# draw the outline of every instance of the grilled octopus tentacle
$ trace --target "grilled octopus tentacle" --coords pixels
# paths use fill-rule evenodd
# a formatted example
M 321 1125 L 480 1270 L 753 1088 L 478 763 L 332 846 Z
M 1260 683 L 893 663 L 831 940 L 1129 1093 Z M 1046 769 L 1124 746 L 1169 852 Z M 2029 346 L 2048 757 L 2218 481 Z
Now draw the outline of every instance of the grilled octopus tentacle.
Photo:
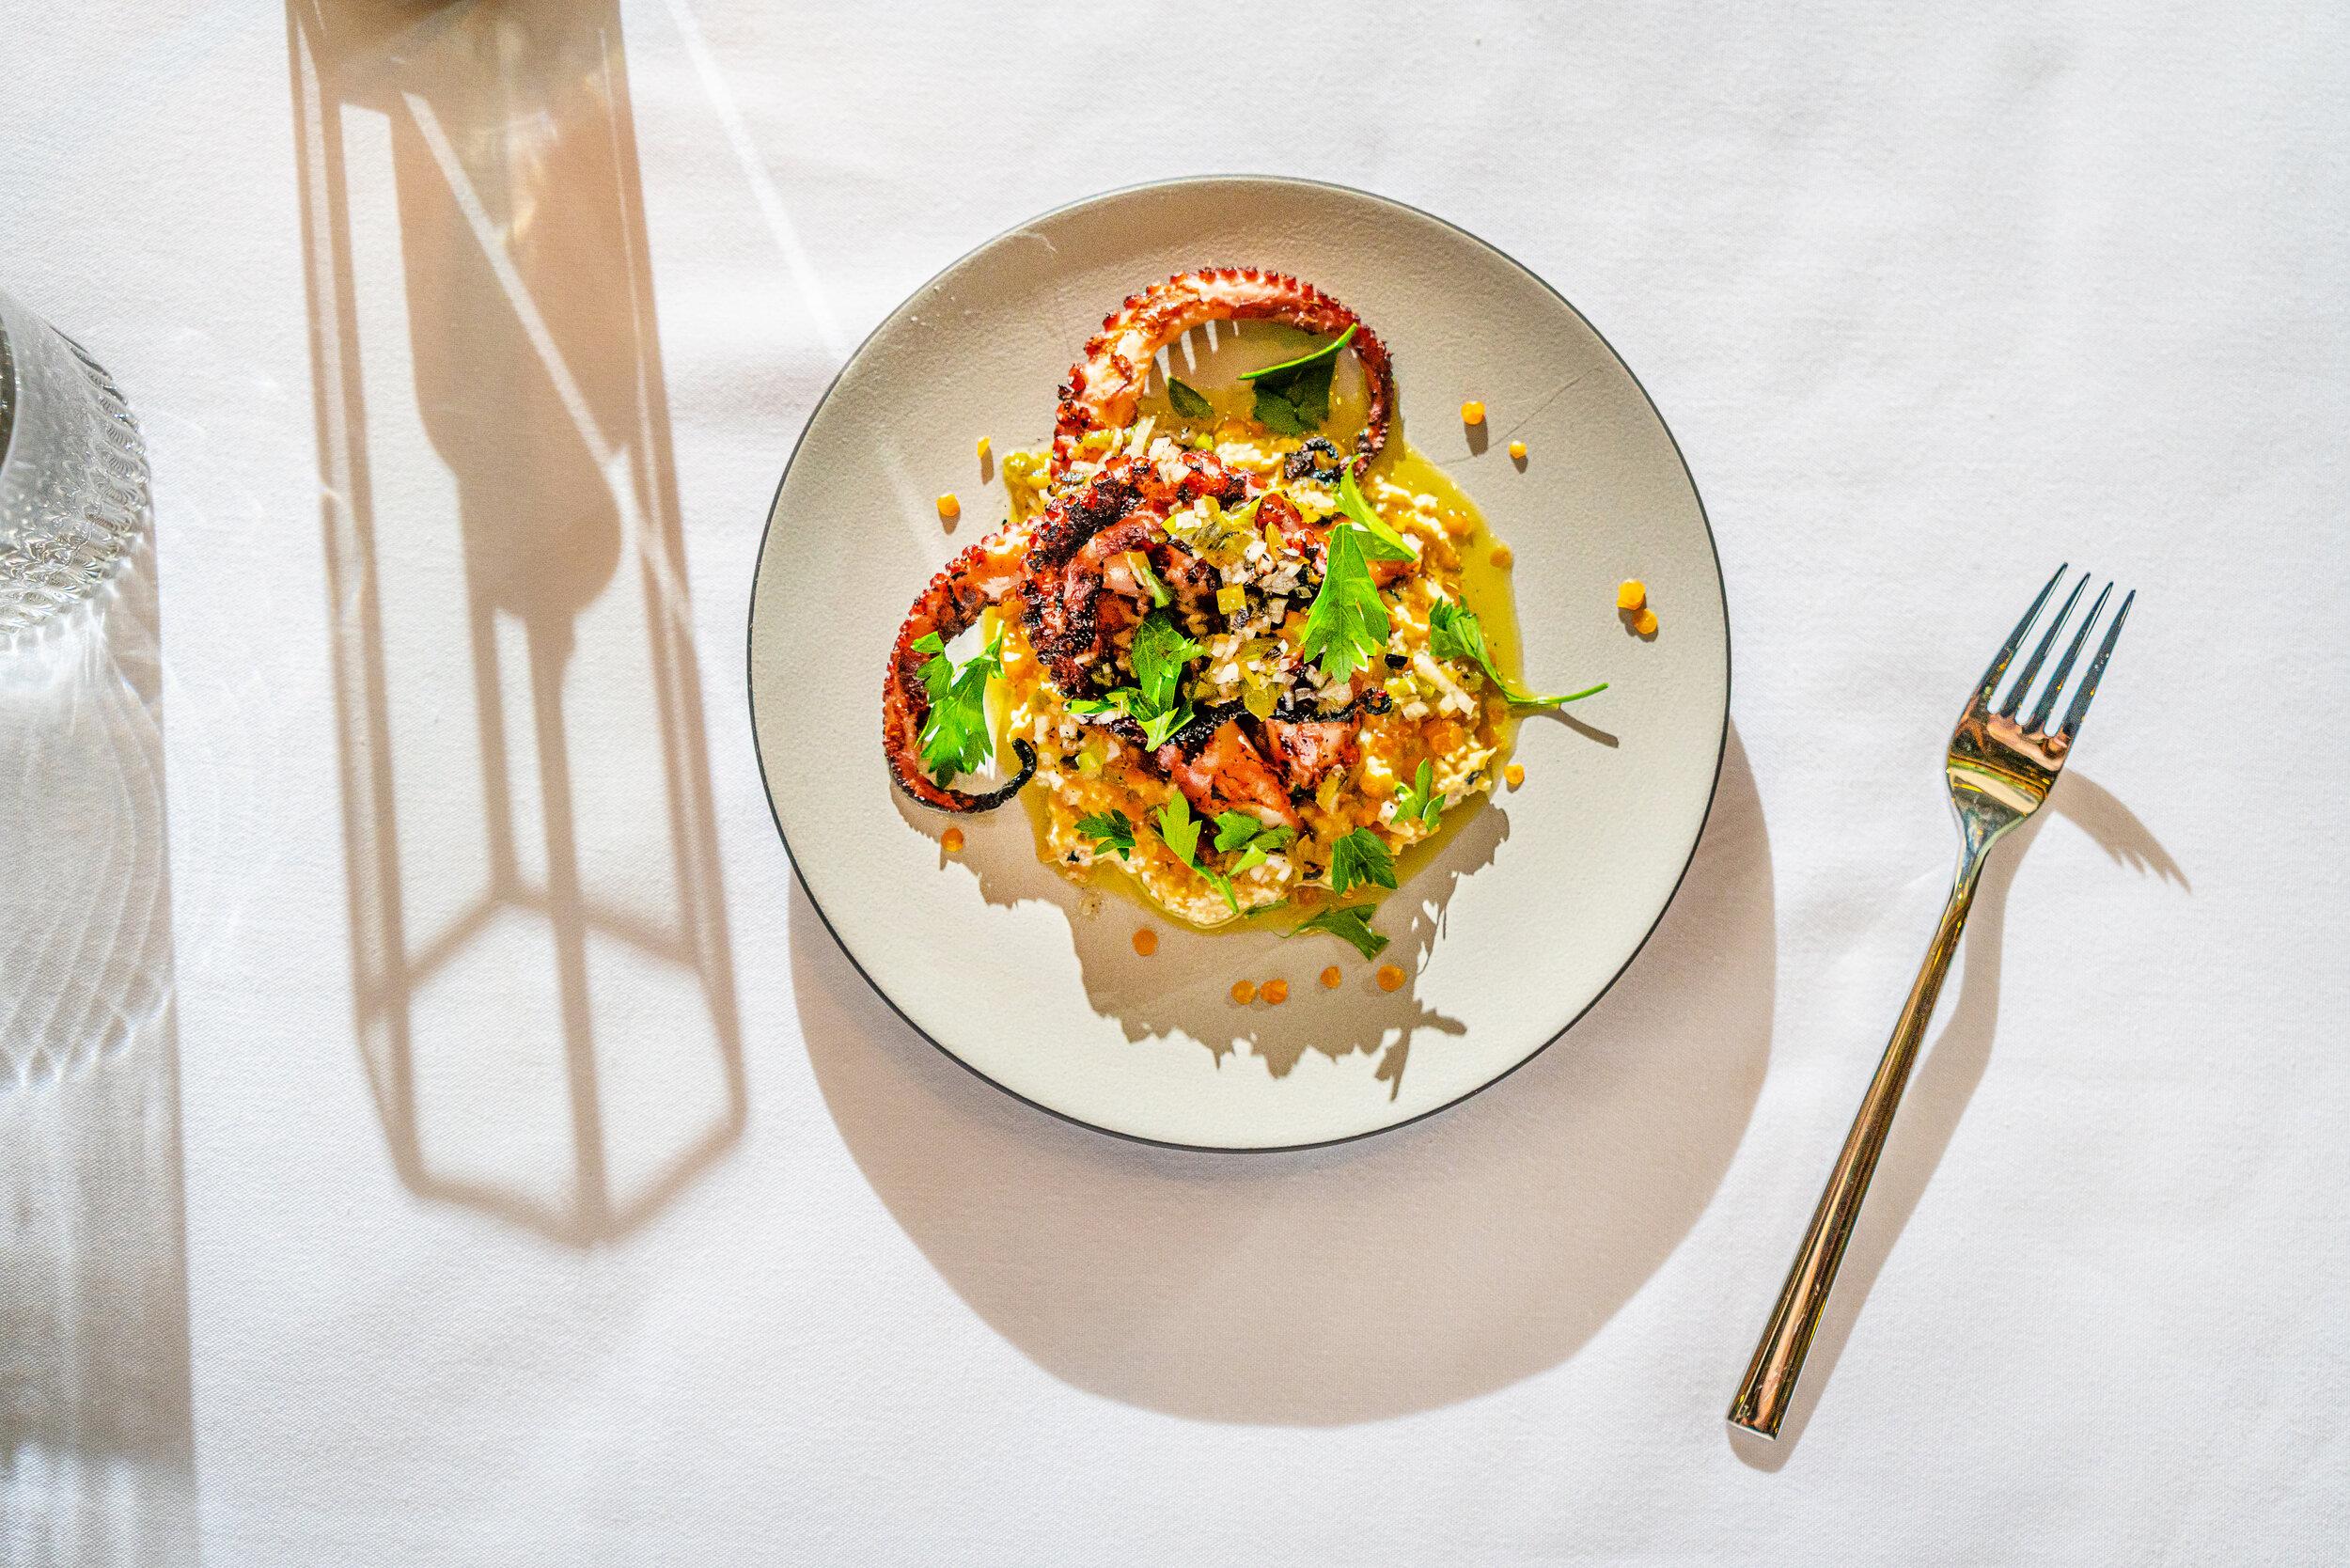
M 970 546 L 935 575 L 911 607 L 893 646 L 883 690 L 883 731 L 885 754 L 898 786 L 916 801 L 949 812 L 965 813 L 992 810 L 1010 800 L 1036 772 L 1036 752 L 1025 739 L 1010 742 L 1021 764 L 1017 776 L 990 792 L 971 793 L 949 789 L 932 780 L 922 768 L 920 734 L 932 704 L 919 672 L 931 656 L 916 651 L 913 644 L 933 632 L 948 643 L 976 622 L 982 609 L 1016 592 L 1028 530 L 1007 527 Z
M 1247 496 L 1248 483 L 1209 453 L 1191 450 L 1163 466 L 1136 457 L 1118 460 L 1052 504 L 1043 514 L 1025 564 L 1024 624 L 1032 647 L 1056 685 L 1068 697 L 1095 696 L 1089 676 L 1111 653 L 1111 638 L 1127 624 L 1125 618 L 1104 619 L 1104 601 L 1112 596 L 1104 577 L 1109 560 L 1129 550 L 1141 550 L 1175 593 L 1193 599 L 1213 594 L 1218 580 L 1211 568 L 1165 534 L 1164 522 L 1175 510 L 1204 497 L 1232 505 Z
M 1129 424 L 1158 351 L 1195 326 L 1219 320 L 1276 319 L 1317 335 L 1336 335 L 1351 324 L 1357 329 L 1349 345 L 1362 365 L 1369 386 L 1368 418 L 1351 463 L 1359 476 L 1384 447 L 1394 402 L 1393 368 L 1385 346 L 1369 325 L 1335 298 L 1292 276 L 1250 268 L 1221 267 L 1181 274 L 1128 298 L 1085 346 L 1059 398 L 1050 473 L 1058 480 L 1074 459 L 1077 442 L 1089 431 Z

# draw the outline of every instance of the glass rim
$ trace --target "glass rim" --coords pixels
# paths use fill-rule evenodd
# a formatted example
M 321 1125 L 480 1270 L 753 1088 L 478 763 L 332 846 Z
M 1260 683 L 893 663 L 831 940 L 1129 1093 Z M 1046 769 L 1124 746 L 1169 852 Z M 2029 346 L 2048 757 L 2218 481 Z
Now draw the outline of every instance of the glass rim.
M 0 470 L 5 470 L 11 447 L 16 406 L 18 400 L 10 335 L 8 329 L 8 306 L 11 303 L 6 293 L 0 293 Z

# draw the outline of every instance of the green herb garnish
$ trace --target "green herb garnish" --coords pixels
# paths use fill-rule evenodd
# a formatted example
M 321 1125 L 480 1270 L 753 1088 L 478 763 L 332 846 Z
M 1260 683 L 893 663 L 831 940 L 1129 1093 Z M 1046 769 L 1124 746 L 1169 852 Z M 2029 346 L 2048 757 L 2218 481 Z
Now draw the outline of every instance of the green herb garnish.
M 1357 327 L 1352 322 L 1337 338 L 1297 358 L 1242 373 L 1241 379 L 1252 383 L 1255 389 L 1254 418 L 1277 433 L 1302 436 L 1313 433 L 1328 416 L 1330 389 L 1338 353 L 1352 337 Z
M 1253 382 L 1282 378 L 1320 363 L 1335 360 L 1336 355 L 1355 336 L 1358 323 L 1350 323 L 1336 338 L 1292 359 L 1242 372 L 1239 379 Z
M 1268 829 L 1252 814 L 1237 811 L 1226 811 L 1218 814 L 1214 820 L 1217 828 L 1214 846 L 1220 851 L 1230 851 L 1241 847 L 1261 835 L 1270 832 L 1289 834 L 1291 830 L 1285 828 Z
M 932 702 L 919 734 L 923 765 L 942 787 L 960 774 L 975 772 L 987 764 L 994 755 L 994 742 L 985 713 L 985 682 L 1002 671 L 1000 633 L 978 656 L 956 670 L 945 653 L 944 640 L 934 632 L 914 642 L 914 651 L 932 655 L 917 672 Z
M 1077 831 L 1093 841 L 1098 849 L 1114 849 L 1121 860 L 1129 860 L 1136 842 L 1134 823 L 1121 811 L 1112 809 L 1082 818 L 1075 824 Z
M 1237 898 L 1230 879 L 1201 865 L 1197 853 L 1201 825 L 1192 813 L 1187 800 L 1179 790 L 1158 814 L 1158 831 L 1162 839 L 1188 868 L 1214 886 L 1234 912 L 1239 913 Z
M 1389 944 L 1390 938 L 1369 929 L 1368 921 L 1375 906 L 1368 903 L 1326 908 L 1296 926 L 1286 935 L 1292 936 L 1311 932 L 1326 933 L 1348 942 L 1367 960 L 1374 958 Z
M 1326 544 L 1324 578 L 1309 611 L 1299 651 L 1304 657 L 1318 660 L 1325 676 L 1334 681 L 1349 679 L 1386 645 L 1391 620 L 1371 575 L 1364 542 L 1377 543 L 1375 535 L 1349 525 L 1333 530 Z
M 1137 719 L 1144 732 L 1147 745 L 1153 749 L 1166 745 L 1174 734 L 1191 723 L 1196 714 L 1187 703 L 1167 711 Z
M 1350 466 L 1341 476 L 1339 499 L 1346 522 L 1334 529 L 1325 547 L 1324 577 L 1310 610 L 1300 651 L 1308 659 L 1319 658 L 1324 675 L 1333 680 L 1348 679 L 1385 646 L 1391 624 L 1368 567 L 1374 560 L 1413 560 L 1415 552 L 1366 504 Z
M 1372 559 L 1413 559 L 1416 555 L 1406 541 L 1370 507 L 1360 491 L 1352 464 L 1342 466 L 1338 496 L 1340 512 L 1352 522 L 1371 533 L 1388 548 L 1386 552 L 1371 554 Z
M 1169 401 L 1176 414 L 1186 418 L 1200 418 L 1210 416 L 1213 411 L 1209 401 L 1201 393 L 1170 374 L 1167 379 L 1167 389 Z
M 1398 811 L 1399 820 L 1418 820 L 1427 829 L 1434 830 L 1443 810 L 1444 795 L 1433 789 L 1433 762 L 1424 759 L 1419 764 L 1415 777 L 1411 782 L 1399 784 L 1396 792 L 1400 802 Z
M 1150 714 L 1159 714 L 1172 707 L 1185 663 L 1204 652 L 1203 647 L 1179 631 L 1165 614 L 1153 611 L 1137 628 L 1128 653 L 1145 708 Z
M 1138 685 L 1112 690 L 1098 698 L 1073 698 L 1066 704 L 1072 713 L 1089 716 L 1121 711 L 1142 728 L 1148 745 L 1153 748 L 1163 745 L 1196 716 L 1190 705 L 1177 700 L 1186 662 L 1203 652 L 1201 645 L 1181 633 L 1162 612 L 1152 611 L 1136 629 L 1129 654 Z
M 1392 889 L 1397 886 L 1393 859 L 1386 846 L 1369 828 L 1357 828 L 1335 842 L 1330 868 L 1331 886 L 1334 894 L 1342 895 L 1355 886 L 1373 886 Z
M 1110 691 L 1102 698 L 1071 698 L 1067 703 L 1069 711 L 1079 715 L 1094 716 L 1114 712 L 1121 713 L 1134 719 L 1143 730 L 1148 745 L 1154 749 L 1167 744 L 1172 736 L 1193 721 L 1197 715 L 1188 702 L 1153 712 L 1137 687 L 1122 687 Z
M 1155 606 L 1164 607 L 1170 604 L 1171 594 L 1151 566 L 1146 556 L 1138 550 L 1128 553 L 1128 563 L 1139 585 L 1144 588 Z
M 1179 790 L 1159 811 L 1157 819 L 1159 836 L 1184 864 L 1198 871 L 1197 848 L 1201 825 L 1192 814 L 1187 798 Z
M 1607 690 L 1606 682 L 1571 694 L 1553 696 L 1528 694 L 1515 689 L 1500 674 L 1486 645 L 1478 618 L 1462 604 L 1439 601 L 1431 610 L 1431 650 L 1437 657 L 1467 660 L 1479 665 L 1499 692 L 1513 705 L 1552 708 Z
M 1284 825 L 1268 826 L 1246 812 L 1228 811 L 1216 815 L 1214 847 L 1221 852 L 1241 851 L 1226 874 L 1201 871 L 1218 886 L 1236 914 L 1240 911 L 1232 886 L 1233 880 L 1265 861 L 1271 853 L 1285 847 L 1297 837 L 1294 829 Z
M 1214 820 L 1216 834 L 1213 844 L 1219 850 L 1243 849 L 1228 872 L 1220 873 L 1200 863 L 1198 853 L 1202 824 L 1192 813 L 1187 799 L 1180 792 L 1159 811 L 1158 835 L 1186 866 L 1214 887 L 1236 915 L 1241 913 L 1233 880 L 1264 861 L 1270 853 L 1287 845 L 1295 838 L 1295 831 L 1286 826 L 1266 826 L 1250 815 L 1240 812 L 1220 812 Z

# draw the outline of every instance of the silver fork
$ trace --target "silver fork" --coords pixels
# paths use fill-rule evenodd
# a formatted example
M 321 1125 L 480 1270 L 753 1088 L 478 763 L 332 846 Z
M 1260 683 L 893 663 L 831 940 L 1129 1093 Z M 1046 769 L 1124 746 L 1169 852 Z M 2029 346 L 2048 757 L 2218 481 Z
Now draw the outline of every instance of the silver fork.
M 1996 710 L 1992 701 L 2017 651 L 2069 568 L 2060 565 L 1996 656 L 1959 719 L 1947 754 L 1946 772 L 1963 842 L 1949 901 L 1893 1034 L 1836 1163 L 1760 1341 L 1727 1415 L 1731 1424 L 1774 1439 L 1778 1432 L 1969 911 L 1983 863 L 1992 846 L 2043 806 L 2069 754 L 2135 599 L 2125 595 L 2057 729 L 2044 728 L 2112 588 L 2106 584 L 2024 720 L 2015 717 L 2089 580 L 2083 573 Z

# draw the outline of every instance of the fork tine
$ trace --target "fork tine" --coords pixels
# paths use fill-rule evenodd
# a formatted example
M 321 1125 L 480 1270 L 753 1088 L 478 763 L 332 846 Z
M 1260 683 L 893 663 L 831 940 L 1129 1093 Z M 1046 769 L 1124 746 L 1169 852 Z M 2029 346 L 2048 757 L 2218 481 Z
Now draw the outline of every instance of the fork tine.
M 2002 717 L 2013 716 L 2086 586 L 2089 574 L 2085 572 L 2050 624 L 2009 692 L 2007 698 L 1998 711 Z
M 2134 602 L 2135 591 L 2131 590 L 2123 600 L 2065 715 L 2060 732 L 2067 746 L 2075 740 Z
M 2045 688 L 2023 728 L 2027 734 L 2039 733 L 2062 692 L 2068 675 L 2097 620 L 2113 585 L 2109 580 L 2081 623 L 2062 657 L 2049 676 Z
M 2069 568 L 2069 563 L 2061 564 L 2035 599 L 1986 671 L 1977 695 L 1977 700 L 1986 705 L 1999 680 L 2054 588 Z

